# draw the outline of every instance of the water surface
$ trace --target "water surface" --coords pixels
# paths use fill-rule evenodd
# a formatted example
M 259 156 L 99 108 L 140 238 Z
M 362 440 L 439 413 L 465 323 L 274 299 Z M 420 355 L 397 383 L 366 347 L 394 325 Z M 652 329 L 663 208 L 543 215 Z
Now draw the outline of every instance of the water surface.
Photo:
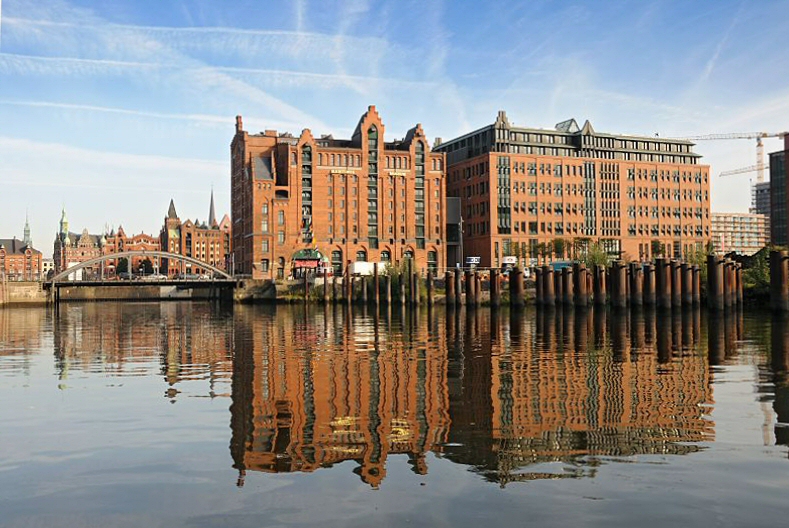
M 0 310 L 0 526 L 446 526 L 595 525 L 782 526 L 789 511 L 785 498 L 789 477 L 788 322 L 763 313 L 710 317 L 696 310 L 672 314 L 553 311 L 410 311 L 238 306 L 225 308 L 206 303 L 64 304 L 58 312 L 30 308 Z

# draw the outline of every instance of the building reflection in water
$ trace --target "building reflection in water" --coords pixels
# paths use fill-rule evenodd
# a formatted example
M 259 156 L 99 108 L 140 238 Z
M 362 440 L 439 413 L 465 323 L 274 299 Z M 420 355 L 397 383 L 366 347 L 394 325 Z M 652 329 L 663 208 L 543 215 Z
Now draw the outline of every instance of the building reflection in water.
M 714 425 L 709 416 L 713 400 L 707 358 L 701 342 L 699 313 L 673 316 L 646 311 L 638 314 L 549 309 L 537 311 L 533 317 L 511 319 L 509 328 L 497 328 L 498 322 L 478 312 L 467 316 L 465 327 L 457 324 L 449 328 L 449 342 L 458 344 L 449 354 L 455 364 L 450 373 L 452 428 L 443 456 L 468 465 L 488 479 L 504 485 L 513 481 L 593 475 L 601 457 L 646 454 L 688 454 L 703 448 L 699 443 L 714 440 Z
M 60 380 L 66 380 L 72 370 L 111 373 L 115 375 L 150 375 L 152 371 L 159 372 L 167 383 L 166 396 L 174 401 L 179 392 L 178 385 L 190 381 L 209 381 L 208 393 L 200 396 L 230 396 L 226 390 L 215 391 L 220 384 L 229 387 L 232 369 L 232 313 L 208 303 L 76 303 L 64 305 L 52 315 L 55 358 Z
M 448 409 L 446 342 L 423 318 L 417 320 L 394 318 L 387 311 L 381 316 L 368 316 L 337 310 L 291 311 L 293 317 L 278 317 L 258 307 L 237 307 L 235 315 L 235 363 L 232 387 L 231 454 L 239 474 L 238 485 L 243 485 L 246 472 L 250 470 L 272 472 L 312 471 L 348 460 L 356 461 L 355 471 L 365 483 L 377 487 L 385 477 L 388 455 L 406 454 L 414 472 L 427 473 L 425 454 L 445 444 L 449 428 Z

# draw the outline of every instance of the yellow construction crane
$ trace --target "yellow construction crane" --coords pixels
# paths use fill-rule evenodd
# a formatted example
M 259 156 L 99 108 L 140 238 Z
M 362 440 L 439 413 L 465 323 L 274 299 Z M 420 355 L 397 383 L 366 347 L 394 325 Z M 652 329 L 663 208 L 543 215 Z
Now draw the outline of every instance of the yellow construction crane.
M 764 183 L 764 171 L 765 171 L 763 138 L 782 138 L 789 135 L 789 132 L 779 132 L 775 133 L 765 132 L 753 132 L 749 133 L 734 133 L 714 134 L 684 137 L 679 139 L 696 141 L 701 140 L 723 140 L 746 139 L 757 139 L 757 157 L 756 164 L 753 168 L 757 174 L 757 183 Z M 739 174 L 748 172 L 752 172 L 751 167 L 737 169 L 720 174 L 725 175 Z

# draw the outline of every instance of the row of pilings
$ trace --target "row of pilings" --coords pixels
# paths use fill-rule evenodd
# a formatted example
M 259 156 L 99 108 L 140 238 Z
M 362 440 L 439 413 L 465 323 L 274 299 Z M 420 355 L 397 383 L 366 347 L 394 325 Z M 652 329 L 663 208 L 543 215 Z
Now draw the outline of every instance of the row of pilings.
M 615 261 L 609 266 L 596 265 L 591 269 L 580 263 L 559 269 L 547 265 L 536 269 L 535 278 L 536 299 L 537 305 L 568 305 L 581 306 L 610 304 L 613 308 L 652 306 L 663 309 L 701 304 L 701 270 L 699 266 L 676 260 L 656 258 L 654 263 L 643 263 Z M 710 256 L 708 262 L 707 305 L 714 310 L 722 310 L 742 303 L 742 268 L 740 264 Z
M 773 311 L 780 312 L 785 312 L 789 311 L 789 252 L 774 250 L 770 252 L 770 305 Z
M 431 306 L 434 301 L 434 275 L 431 269 L 427 271 L 426 278 L 422 279 L 418 273 L 410 268 L 405 272 L 395 276 L 379 273 L 379 265 L 375 264 L 372 276 L 356 276 L 348 274 L 341 278 L 337 276 L 329 277 L 324 275 L 322 285 L 315 286 L 316 291 L 311 296 L 327 304 L 334 303 L 361 304 L 390 304 L 417 305 L 424 301 Z M 305 278 L 303 284 L 305 300 L 310 298 L 310 282 Z M 426 294 L 423 299 L 421 293 L 424 287 Z

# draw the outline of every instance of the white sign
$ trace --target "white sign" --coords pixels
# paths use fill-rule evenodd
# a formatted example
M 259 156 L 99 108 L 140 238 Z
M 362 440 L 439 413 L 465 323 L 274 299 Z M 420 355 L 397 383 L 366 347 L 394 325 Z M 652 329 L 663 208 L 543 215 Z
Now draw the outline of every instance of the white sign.
M 481 260 L 481 257 L 477 256 L 469 256 L 471 257 L 466 257 L 466 264 L 480 264 Z

